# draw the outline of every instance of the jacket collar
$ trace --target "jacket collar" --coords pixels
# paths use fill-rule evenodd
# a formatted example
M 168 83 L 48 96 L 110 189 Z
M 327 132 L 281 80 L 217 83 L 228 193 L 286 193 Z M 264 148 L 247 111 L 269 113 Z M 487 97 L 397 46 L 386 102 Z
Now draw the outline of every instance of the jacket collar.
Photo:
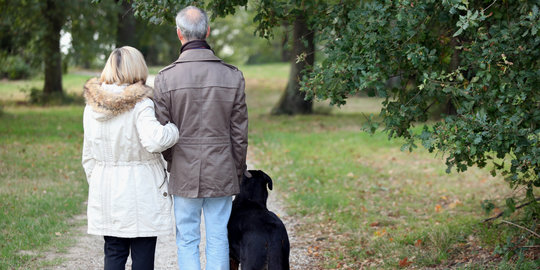
M 96 78 L 91 78 L 84 86 L 84 90 L 83 94 L 87 105 L 91 106 L 94 111 L 100 113 L 110 116 L 114 116 L 130 110 L 134 107 L 136 103 L 137 103 L 145 98 L 151 98 L 153 92 L 151 87 L 145 85 L 141 82 L 129 85 L 121 92 L 117 93 L 104 89 L 101 82 Z
M 206 49 L 190 49 L 192 50 L 187 50 L 181 53 L 180 57 L 178 59 L 175 63 L 191 62 L 212 61 L 221 62 L 222 60 L 216 56 L 215 55 L 212 50 Z

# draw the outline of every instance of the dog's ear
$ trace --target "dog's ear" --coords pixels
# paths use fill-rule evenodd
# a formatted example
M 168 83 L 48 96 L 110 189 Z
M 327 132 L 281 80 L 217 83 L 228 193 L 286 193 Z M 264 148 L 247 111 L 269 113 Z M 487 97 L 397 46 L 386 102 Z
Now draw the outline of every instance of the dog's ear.
M 273 188 L 273 184 L 272 180 L 266 173 L 262 172 L 263 174 L 263 176 L 267 184 L 269 189 L 272 190 Z

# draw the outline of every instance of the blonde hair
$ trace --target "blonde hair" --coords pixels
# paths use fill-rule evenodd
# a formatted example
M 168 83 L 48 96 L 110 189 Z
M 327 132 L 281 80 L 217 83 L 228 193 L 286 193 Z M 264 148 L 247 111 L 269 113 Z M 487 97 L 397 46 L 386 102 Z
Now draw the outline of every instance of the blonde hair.
M 132 84 L 141 81 L 145 83 L 148 76 L 148 69 L 143 56 L 137 49 L 129 46 L 123 46 L 112 51 L 101 74 L 100 81 L 109 84 Z

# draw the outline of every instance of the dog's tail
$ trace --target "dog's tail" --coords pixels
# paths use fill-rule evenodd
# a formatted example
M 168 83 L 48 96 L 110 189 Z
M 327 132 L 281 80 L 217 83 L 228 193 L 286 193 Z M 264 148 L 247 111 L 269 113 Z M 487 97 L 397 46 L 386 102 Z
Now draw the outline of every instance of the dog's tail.
M 287 233 L 285 231 L 285 235 L 281 235 L 277 237 L 270 242 L 267 253 L 268 270 L 290 270 L 289 261 L 290 244 L 289 242 Z

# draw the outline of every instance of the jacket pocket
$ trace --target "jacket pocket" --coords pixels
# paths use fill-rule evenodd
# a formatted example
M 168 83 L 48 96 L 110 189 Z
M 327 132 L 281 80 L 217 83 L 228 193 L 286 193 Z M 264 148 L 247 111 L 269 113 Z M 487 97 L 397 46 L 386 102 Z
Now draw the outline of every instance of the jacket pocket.
M 232 157 L 231 150 L 231 146 L 228 144 L 222 144 L 218 145 L 208 145 L 205 150 L 204 156 L 206 157 L 203 164 L 203 169 L 204 173 L 203 177 L 209 179 L 207 180 L 213 181 L 216 186 L 216 188 L 223 189 L 226 184 L 231 181 L 236 173 L 234 167 L 234 161 Z

